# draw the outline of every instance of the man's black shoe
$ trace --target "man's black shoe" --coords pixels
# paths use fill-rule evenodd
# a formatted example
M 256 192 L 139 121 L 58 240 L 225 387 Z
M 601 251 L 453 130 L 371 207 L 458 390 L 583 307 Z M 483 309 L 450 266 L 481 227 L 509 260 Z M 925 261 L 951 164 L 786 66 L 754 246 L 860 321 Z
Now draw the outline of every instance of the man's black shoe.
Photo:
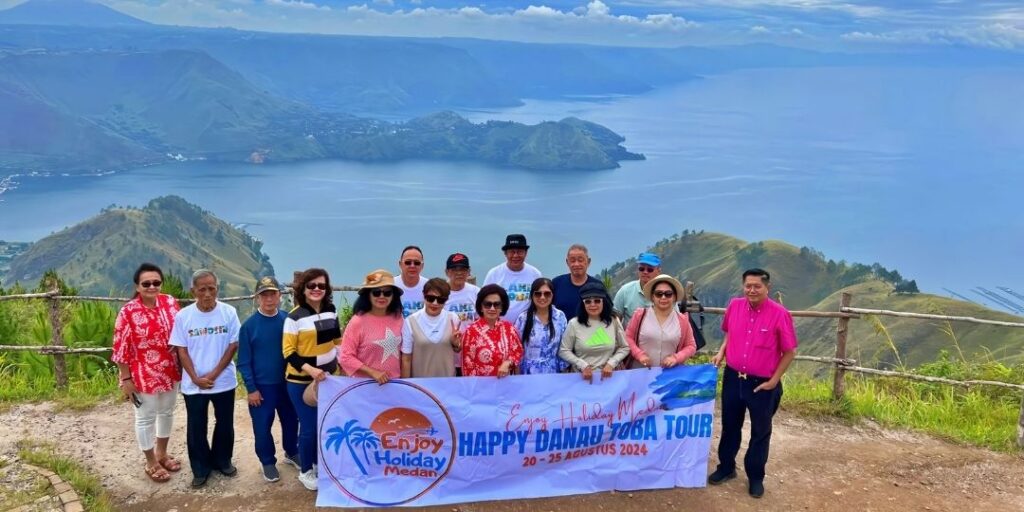
M 765 489 L 762 481 L 751 481 L 749 484 L 749 495 L 755 498 L 760 498 L 764 495 Z
M 206 484 L 208 479 L 208 475 L 206 476 L 194 476 L 191 483 L 191 487 L 194 489 L 203 488 Z
M 225 476 L 230 477 L 234 477 L 237 473 L 237 468 L 234 466 L 229 464 L 227 467 L 218 469 L 219 472 Z
M 708 483 L 712 485 L 719 485 L 723 483 L 736 477 L 737 475 L 736 471 L 726 472 L 721 469 L 716 469 L 708 478 Z

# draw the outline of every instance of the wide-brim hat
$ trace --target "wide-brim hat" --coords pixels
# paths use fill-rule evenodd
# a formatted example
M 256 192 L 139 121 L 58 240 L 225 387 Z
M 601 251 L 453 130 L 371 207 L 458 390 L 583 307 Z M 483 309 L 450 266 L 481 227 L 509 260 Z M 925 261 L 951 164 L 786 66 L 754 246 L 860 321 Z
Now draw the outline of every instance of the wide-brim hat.
M 377 269 L 365 276 L 363 284 L 360 286 L 359 291 L 361 294 L 364 290 L 368 290 L 376 288 L 392 287 L 397 295 L 402 295 L 402 289 L 396 286 L 394 276 L 391 272 L 383 269 Z
M 682 300 L 682 296 L 685 291 L 682 284 L 675 278 L 666 274 L 659 274 L 653 278 L 644 286 L 643 291 L 644 295 L 649 301 L 653 301 L 652 293 L 653 293 L 655 287 L 660 283 L 669 283 L 674 289 L 676 296 L 676 300 Z

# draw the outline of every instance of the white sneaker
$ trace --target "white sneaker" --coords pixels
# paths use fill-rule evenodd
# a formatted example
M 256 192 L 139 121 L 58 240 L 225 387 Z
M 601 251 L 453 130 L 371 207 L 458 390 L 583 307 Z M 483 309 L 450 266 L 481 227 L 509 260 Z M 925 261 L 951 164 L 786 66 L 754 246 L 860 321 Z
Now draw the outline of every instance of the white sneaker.
M 311 470 L 304 472 L 300 472 L 298 476 L 298 480 L 302 483 L 303 486 L 312 491 L 316 491 L 318 487 L 317 482 L 317 476 L 315 470 Z

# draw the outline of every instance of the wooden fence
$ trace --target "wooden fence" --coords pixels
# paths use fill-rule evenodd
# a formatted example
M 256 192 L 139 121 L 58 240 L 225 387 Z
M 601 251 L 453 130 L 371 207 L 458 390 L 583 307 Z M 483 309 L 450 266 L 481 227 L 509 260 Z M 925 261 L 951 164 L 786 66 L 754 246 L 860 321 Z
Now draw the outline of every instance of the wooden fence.
M 852 294 L 842 292 L 838 311 L 791 311 L 792 317 L 819 318 L 837 318 L 836 340 L 834 357 L 825 357 L 797 355 L 796 360 L 833 366 L 833 399 L 841 399 L 845 393 L 845 375 L 849 372 L 913 380 L 968 388 L 976 386 L 986 386 L 1006 388 L 1024 392 L 1024 384 L 982 380 L 959 380 L 857 366 L 857 361 L 848 358 L 846 353 L 849 321 L 865 315 L 887 316 L 927 320 L 939 320 L 994 325 L 1011 328 L 1024 328 L 1024 323 L 990 320 L 970 317 L 859 308 L 851 306 Z M 112 351 L 110 347 L 73 348 L 66 346 L 62 333 L 64 324 L 60 314 L 60 302 L 65 301 L 98 301 L 124 303 L 132 299 L 126 297 L 64 296 L 54 290 L 42 293 L 0 296 L 0 301 L 13 300 L 45 300 L 49 302 L 49 318 L 52 333 L 49 345 L 31 346 L 0 345 L 0 351 L 29 351 L 53 357 L 56 386 L 65 390 L 68 383 L 65 355 L 106 353 Z M 1022 398 L 1017 437 L 1018 446 L 1024 448 L 1024 398 Z M 225 302 L 250 301 L 254 295 L 219 298 Z M 707 314 L 723 315 L 725 308 L 707 307 L 702 310 Z M 358 287 L 348 286 L 335 286 L 333 291 L 350 292 L 358 291 Z M 692 283 L 687 283 L 687 294 L 691 295 Z M 184 303 L 191 303 L 194 299 L 180 299 Z

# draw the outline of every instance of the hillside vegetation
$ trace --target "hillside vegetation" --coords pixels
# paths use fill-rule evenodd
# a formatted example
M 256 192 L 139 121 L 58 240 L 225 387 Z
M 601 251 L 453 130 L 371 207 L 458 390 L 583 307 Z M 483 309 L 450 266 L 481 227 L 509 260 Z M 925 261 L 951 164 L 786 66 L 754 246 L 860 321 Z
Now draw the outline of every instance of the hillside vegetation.
M 807 247 L 800 248 L 781 241 L 748 242 L 723 234 L 685 231 L 657 243 L 650 249 L 662 256 L 664 272 L 695 282 L 696 294 L 704 305 L 724 307 L 729 299 L 740 294 L 740 277 L 745 268 L 758 267 L 768 270 L 772 277 L 773 299 L 779 291 L 785 305 L 792 310 L 837 311 L 841 292 L 851 292 L 853 307 L 968 316 L 1018 322 L 1021 318 L 972 303 L 924 293 L 895 293 L 894 275 L 902 280 L 898 273 L 877 264 L 869 265 L 834 261 Z M 995 360 L 1009 365 L 1024 362 L 1024 329 L 888 317 L 866 317 L 851 321 L 848 339 L 848 355 L 866 365 L 915 367 L 933 361 L 945 350 L 958 360 Z M 836 320 L 799 318 L 796 322 L 802 353 L 810 355 L 834 355 Z M 636 277 L 635 259 L 613 265 L 608 270 L 615 288 Z M 717 344 L 722 338 L 719 315 L 707 315 L 706 335 Z M 807 371 L 828 369 L 806 366 Z
M 172 272 L 187 281 L 192 272 L 199 268 L 210 268 L 217 272 L 221 280 L 221 295 L 239 295 L 249 293 L 258 275 L 273 275 L 273 268 L 267 256 L 261 252 L 262 242 L 175 195 L 153 199 L 142 209 L 113 207 L 92 218 L 41 239 L 12 261 L 5 285 L 11 286 L 15 281 L 25 284 L 37 282 L 47 270 L 54 269 L 62 278 L 80 291 L 92 294 L 127 293 L 132 287 L 131 274 L 141 261 L 149 261 L 161 266 L 165 273 Z

